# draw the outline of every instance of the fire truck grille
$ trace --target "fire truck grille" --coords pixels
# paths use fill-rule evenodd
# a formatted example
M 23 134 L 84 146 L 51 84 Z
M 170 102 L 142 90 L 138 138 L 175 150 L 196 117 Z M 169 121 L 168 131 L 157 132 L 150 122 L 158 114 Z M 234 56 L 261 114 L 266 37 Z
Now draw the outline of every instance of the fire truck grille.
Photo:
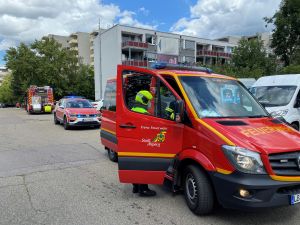
M 269 161 L 273 171 L 276 175 L 287 176 L 300 176 L 300 152 L 290 152 L 292 153 L 287 153 L 273 154 L 269 155 Z

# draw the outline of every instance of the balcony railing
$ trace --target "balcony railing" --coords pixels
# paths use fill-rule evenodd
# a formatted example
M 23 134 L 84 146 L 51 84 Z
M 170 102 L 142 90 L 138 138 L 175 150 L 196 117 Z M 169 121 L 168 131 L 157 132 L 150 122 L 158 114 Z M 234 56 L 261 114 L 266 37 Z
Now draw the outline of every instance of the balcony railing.
M 122 42 L 122 48 L 130 48 L 128 47 L 135 48 L 144 49 L 148 49 L 148 43 L 133 41 L 126 41 Z
M 212 56 L 216 57 L 231 58 L 232 54 L 230 53 L 221 52 L 215 51 L 202 50 L 198 50 L 197 52 L 197 56 Z
M 123 62 L 122 60 L 122 65 L 134 66 L 141 67 L 148 67 L 148 61 L 142 60 L 124 60 Z

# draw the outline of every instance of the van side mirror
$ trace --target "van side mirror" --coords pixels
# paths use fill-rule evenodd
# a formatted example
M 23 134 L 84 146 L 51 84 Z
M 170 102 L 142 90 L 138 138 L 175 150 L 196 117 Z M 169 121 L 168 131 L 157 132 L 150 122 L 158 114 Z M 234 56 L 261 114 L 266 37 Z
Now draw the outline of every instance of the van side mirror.
M 175 104 L 175 121 L 178 123 L 183 122 L 184 118 L 184 101 L 182 100 L 177 100 Z

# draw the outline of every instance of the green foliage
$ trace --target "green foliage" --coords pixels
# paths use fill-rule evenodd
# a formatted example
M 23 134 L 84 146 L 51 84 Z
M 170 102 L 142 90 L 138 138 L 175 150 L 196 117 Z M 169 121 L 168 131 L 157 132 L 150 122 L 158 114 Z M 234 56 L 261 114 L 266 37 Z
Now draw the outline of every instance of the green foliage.
M 250 41 L 242 39 L 237 47 L 234 49 L 231 64 L 219 65 L 213 66 L 212 69 L 217 73 L 232 76 L 239 78 L 245 78 L 249 77 L 254 78 L 258 78 L 264 75 L 273 74 L 276 69 L 275 56 L 267 56 L 267 55 L 264 49 L 262 41 L 258 40 L 250 40 Z
M 283 68 L 280 72 L 282 74 L 300 74 L 300 65 L 290 65 L 288 66 Z
M 6 53 L 5 59 L 7 63 L 5 64 L 12 72 L 12 81 L 11 86 L 14 94 L 20 101 L 23 97 L 27 89 L 30 85 L 45 86 L 51 86 L 54 90 L 55 99 L 58 99 L 67 94 L 71 93 L 85 96 L 90 98 L 94 98 L 94 81 L 92 69 L 88 66 L 79 64 L 75 52 L 65 48 L 61 48 L 61 45 L 53 39 L 45 38 L 41 40 L 37 40 L 32 44 L 28 46 L 22 43 L 18 48 L 10 48 Z
M 257 78 L 261 76 L 266 74 L 270 74 L 274 72 L 276 68 L 275 57 L 268 57 L 265 51 L 262 41 L 254 39 L 255 40 L 246 40 L 242 39 L 239 44 L 239 46 L 235 48 L 233 52 L 232 63 L 235 67 L 235 71 L 240 74 L 235 73 L 239 77 L 253 77 Z
M 300 50 L 300 0 L 282 0 L 279 11 L 275 13 L 273 17 L 269 18 L 265 18 L 265 21 L 269 24 L 274 24 L 272 45 L 270 46 L 273 48 L 276 55 L 280 56 L 286 66 L 290 65 L 293 61 L 293 57 L 296 52 Z
M 11 87 L 12 76 L 13 75 L 9 74 L 4 79 L 1 86 L 0 87 L 0 102 L 8 104 L 13 104 L 16 100 Z

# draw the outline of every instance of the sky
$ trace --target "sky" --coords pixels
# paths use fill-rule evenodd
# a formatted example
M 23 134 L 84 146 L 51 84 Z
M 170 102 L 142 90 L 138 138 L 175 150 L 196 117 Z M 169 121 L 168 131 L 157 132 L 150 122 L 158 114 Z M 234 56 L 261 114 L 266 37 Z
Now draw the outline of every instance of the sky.
M 36 0 L 16 0 L 12 1 L 0 0 L 0 65 L 5 64 L 3 57 L 7 48 L 18 46 L 20 42 L 30 43 L 37 39 L 49 34 L 68 35 L 73 32 L 81 31 L 84 32 L 90 32 L 97 29 L 100 20 L 100 24 L 101 28 L 108 28 L 116 24 L 120 24 L 158 30 L 160 31 L 171 32 L 212 39 L 232 35 L 252 35 L 258 32 L 267 32 L 272 30 L 272 26 L 265 27 L 264 17 L 271 17 L 279 8 L 280 0 L 153 0 L 149 1 L 141 0 Z

